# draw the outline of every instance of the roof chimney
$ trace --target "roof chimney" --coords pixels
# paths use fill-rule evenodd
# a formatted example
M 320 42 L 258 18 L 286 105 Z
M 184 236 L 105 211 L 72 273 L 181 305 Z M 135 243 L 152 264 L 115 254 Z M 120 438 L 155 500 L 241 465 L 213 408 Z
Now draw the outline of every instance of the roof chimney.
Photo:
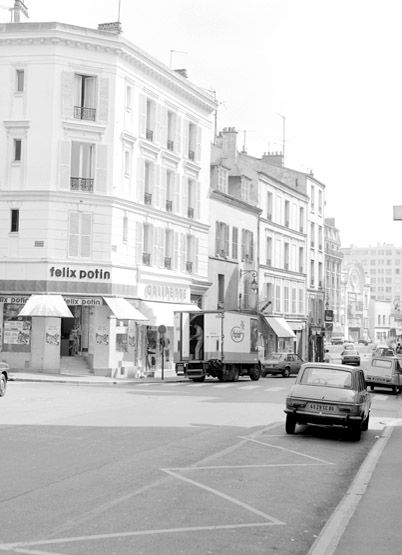
M 231 158 L 236 158 L 237 152 L 237 133 L 235 127 L 226 127 L 220 132 L 221 142 L 224 157 Z
M 185 78 L 188 78 L 187 69 L 183 68 L 179 69 L 174 69 L 175 73 L 176 72 Z
M 268 153 L 264 153 L 262 157 L 262 161 L 266 162 L 272 165 L 283 167 L 284 163 L 284 157 L 282 152 L 266 152 Z
M 122 31 L 122 26 L 120 22 L 111 22 L 109 23 L 104 23 L 98 24 L 98 30 L 102 31 L 106 31 L 115 34 L 120 34 Z
M 21 19 L 20 17 L 21 15 L 21 11 L 28 19 L 28 12 L 27 8 L 24 3 L 23 0 L 15 0 L 14 4 L 14 8 L 12 8 L 13 14 L 13 22 L 15 23 L 19 23 Z

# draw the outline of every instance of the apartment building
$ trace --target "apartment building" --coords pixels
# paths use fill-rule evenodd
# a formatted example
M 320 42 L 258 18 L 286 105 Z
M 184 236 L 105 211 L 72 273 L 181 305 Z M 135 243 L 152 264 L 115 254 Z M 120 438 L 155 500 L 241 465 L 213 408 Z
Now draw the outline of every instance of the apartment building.
M 209 228 L 208 199 L 210 167 L 211 115 L 216 105 L 212 97 L 126 40 L 114 26 L 91 29 L 58 23 L 0 24 L 0 111 L 0 151 L 6 153 L 0 160 L 0 301 L 1 357 L 15 367 L 57 371 L 73 357 L 96 373 L 109 373 L 127 365 L 151 372 L 159 363 L 161 334 L 166 346 L 165 363 L 172 366 L 173 310 L 201 305 L 208 286 L 208 238 Z M 18 316 L 31 294 L 55 301 L 59 294 L 73 318 Z
M 332 311 L 332 321 L 325 323 L 326 327 L 326 334 L 330 339 L 333 326 L 339 326 L 340 322 L 341 288 L 341 278 L 343 255 L 341 251 L 341 243 L 339 231 L 335 224 L 335 218 L 325 218 L 324 223 L 324 243 L 325 259 L 325 309 Z

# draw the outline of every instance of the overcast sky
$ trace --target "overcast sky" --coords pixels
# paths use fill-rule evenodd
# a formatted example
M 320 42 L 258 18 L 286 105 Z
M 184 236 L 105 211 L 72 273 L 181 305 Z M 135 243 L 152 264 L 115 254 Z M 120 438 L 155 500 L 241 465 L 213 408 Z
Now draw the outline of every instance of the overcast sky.
M 343 246 L 376 244 L 386 242 L 402 246 L 402 222 L 392 222 L 392 205 L 402 205 L 401 170 L 402 76 L 401 65 L 402 41 L 401 22 L 402 4 L 399 0 L 179 0 L 121 0 L 121 20 L 125 37 L 169 66 L 171 49 L 188 53 L 172 53 L 173 68 L 186 67 L 190 80 L 202 87 L 215 91 L 219 102 L 218 127 L 231 126 L 246 131 L 246 147 L 249 154 L 259 156 L 265 151 L 282 150 L 282 114 L 286 122 L 286 166 L 304 171 L 313 170 L 314 176 L 327 186 L 326 216 L 334 217 L 340 232 Z M 25 0 L 31 21 L 57 21 L 95 28 L 98 23 L 117 20 L 119 0 Z M 4 8 L 0 10 L 0 21 L 7 22 L 10 14 Z M 243 146 L 244 132 L 239 133 L 239 148 Z M 13 0 L 2 0 L 1 5 L 13 5 Z

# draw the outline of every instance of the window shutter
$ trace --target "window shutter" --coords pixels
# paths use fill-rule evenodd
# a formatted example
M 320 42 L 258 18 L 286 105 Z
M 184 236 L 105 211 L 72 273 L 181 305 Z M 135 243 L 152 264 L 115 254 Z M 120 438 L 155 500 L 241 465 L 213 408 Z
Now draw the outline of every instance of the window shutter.
M 95 77 L 89 77 L 85 79 L 84 102 L 84 107 L 91 108 L 96 108 L 96 81 L 97 81 Z
M 155 230 L 157 234 L 157 248 L 156 265 L 160 267 L 160 268 L 164 267 L 164 243 L 165 233 L 163 228 L 159 227 Z
M 254 259 L 254 236 L 253 232 L 250 232 L 249 235 L 249 242 L 250 240 L 249 251 L 250 261 L 253 261 Z
M 140 94 L 139 101 L 139 136 L 143 138 L 147 137 L 146 136 L 146 130 L 147 108 L 147 104 L 146 97 L 144 94 Z
M 74 74 L 73 78 L 74 82 L 74 106 L 81 106 L 82 98 L 82 76 L 78 74 Z
M 179 174 L 175 174 L 174 196 L 173 211 L 176 215 L 180 213 L 180 202 L 181 198 L 180 191 L 180 184 L 181 178 Z
M 77 257 L 79 253 L 79 246 L 78 248 L 79 241 L 79 212 L 69 212 L 68 235 L 68 256 L 73 257 Z
M 179 233 L 175 232 L 174 231 L 174 235 L 173 242 L 174 240 L 173 251 L 173 267 L 174 271 L 179 269 L 180 249 L 179 242 L 180 244 L 180 237 Z
M 185 271 L 186 264 L 186 236 L 183 232 L 180 235 L 180 247 L 179 245 L 180 252 L 179 256 L 180 264 L 180 271 L 183 272 Z
M 200 218 L 201 205 L 200 192 L 200 182 L 195 182 L 195 217 L 198 221 Z
M 97 120 L 101 121 L 106 122 L 108 121 L 109 99 L 109 79 L 105 78 L 99 78 L 99 88 L 98 107 Z
M 175 153 L 180 154 L 182 145 L 181 144 L 182 119 L 177 115 L 176 116 L 176 123 L 175 134 L 174 151 Z
M 72 72 L 64 71 L 61 74 L 61 109 L 63 117 L 73 117 L 74 90 L 74 75 Z
M 136 197 L 138 202 L 144 205 L 145 176 L 145 159 L 141 158 L 138 158 L 137 175 Z
M 160 195 L 159 207 L 162 211 L 166 211 L 167 187 L 166 168 L 162 168 L 158 166 L 157 171 L 158 175 L 159 175 L 158 179 L 159 183 L 159 197 Z
M 220 222 L 218 221 L 216 221 L 215 226 L 215 254 L 218 255 L 220 254 L 220 233 L 221 229 Z
M 226 256 L 229 256 L 229 226 L 226 224 L 224 224 L 224 252 Z
M 80 213 L 80 256 L 82 257 L 89 258 L 91 255 L 91 248 L 92 226 L 92 214 L 88 213 Z
M 183 150 L 182 152 L 185 158 L 188 158 L 189 150 L 189 122 L 188 120 L 183 118 Z
M 154 141 L 156 144 L 163 144 L 164 148 L 166 146 L 166 142 L 162 143 L 162 123 L 161 119 L 163 114 L 162 113 L 162 108 L 163 108 L 160 104 L 156 103 L 155 104 L 155 132 Z
M 136 227 L 135 246 L 136 250 L 135 255 L 136 260 L 135 261 L 137 265 L 142 265 L 143 242 L 143 224 L 140 222 L 136 222 Z
M 168 127 L 168 111 L 165 106 L 160 106 L 161 115 L 160 116 L 160 143 L 163 148 L 167 148 L 167 143 L 168 135 L 167 137 Z
M 107 145 L 96 145 L 96 171 L 95 176 L 94 191 L 99 194 L 100 193 L 107 193 L 107 152 L 108 148 Z
M 153 168 L 153 203 L 152 201 L 153 206 L 158 207 L 156 208 L 162 209 L 162 191 L 161 182 L 160 169 L 161 169 L 159 165 L 154 165 Z
M 198 238 L 194 238 L 194 273 L 199 274 L 200 257 L 199 254 L 199 240 Z
M 196 131 L 196 136 L 195 155 L 195 159 L 196 161 L 200 161 L 201 159 L 201 149 L 202 133 L 202 128 L 197 126 Z
M 69 190 L 70 188 L 71 166 L 70 168 L 71 144 L 69 141 L 60 141 L 59 150 L 59 169 L 60 173 L 59 178 L 59 185 L 60 189 Z
M 245 241 L 246 237 L 245 235 L 245 231 L 246 230 L 242 229 L 241 240 L 241 260 L 244 261 L 245 259 Z
M 184 217 L 188 218 L 188 177 L 184 175 L 182 178 L 182 182 L 181 201 L 181 213 Z

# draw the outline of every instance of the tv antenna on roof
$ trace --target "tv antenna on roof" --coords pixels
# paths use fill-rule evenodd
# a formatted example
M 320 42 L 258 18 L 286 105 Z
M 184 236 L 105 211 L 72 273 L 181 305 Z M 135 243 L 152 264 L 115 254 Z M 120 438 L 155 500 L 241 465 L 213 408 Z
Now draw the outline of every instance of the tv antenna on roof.
M 15 0 L 14 3 L 14 7 L 10 9 L 12 12 L 12 21 L 15 23 L 19 23 L 20 19 L 21 13 L 27 18 L 29 18 L 27 6 L 24 4 L 23 0 Z

